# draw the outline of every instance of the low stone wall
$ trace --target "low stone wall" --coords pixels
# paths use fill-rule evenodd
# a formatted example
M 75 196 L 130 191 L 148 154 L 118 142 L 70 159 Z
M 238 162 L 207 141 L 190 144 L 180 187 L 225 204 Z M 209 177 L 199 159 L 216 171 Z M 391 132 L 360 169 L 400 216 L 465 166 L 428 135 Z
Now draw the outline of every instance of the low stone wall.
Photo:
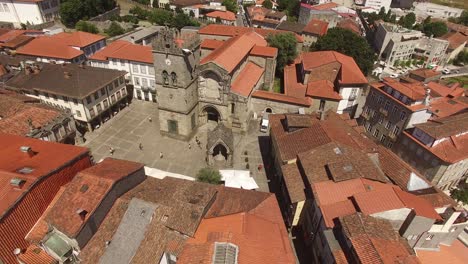
M 97 16 L 90 19 L 88 20 L 91 21 L 104 21 L 108 20 L 112 17 L 115 16 L 119 16 L 120 14 L 120 8 L 121 7 L 117 6 L 115 8 Z

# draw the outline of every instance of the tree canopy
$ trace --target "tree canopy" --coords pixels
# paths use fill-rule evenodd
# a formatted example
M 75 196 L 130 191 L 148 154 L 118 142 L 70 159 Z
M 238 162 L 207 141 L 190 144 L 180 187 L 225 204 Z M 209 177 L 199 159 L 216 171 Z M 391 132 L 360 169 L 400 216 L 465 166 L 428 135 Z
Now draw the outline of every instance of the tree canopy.
M 448 28 L 446 24 L 444 22 L 440 21 L 435 21 L 437 22 L 430 22 L 428 23 L 423 25 L 423 31 L 427 36 L 440 37 L 444 35 L 448 32 Z
M 234 0 L 224 0 L 222 3 L 222 5 L 226 7 L 227 10 L 232 12 L 236 14 L 238 11 L 238 5 L 236 1 Z
M 284 11 L 288 17 L 288 20 L 290 16 L 291 18 L 291 20 L 297 20 L 298 15 L 299 17 L 300 5 L 300 1 L 298 0 L 278 0 L 277 2 L 279 11 Z
M 398 24 L 406 28 L 411 29 L 412 29 L 416 21 L 416 17 L 415 13 L 411 12 L 406 15 L 399 18 Z
M 453 17 L 449 17 L 449 21 L 454 23 L 461 24 L 467 26 L 468 26 L 468 10 L 464 10 L 461 15 L 461 16 L 457 18 Z
M 221 181 L 221 175 L 218 170 L 217 170 L 210 168 L 203 168 L 199 170 L 196 177 L 197 181 L 202 182 L 213 184 L 219 184 Z
M 465 203 L 463 204 L 468 204 L 468 189 L 454 189 L 451 193 L 452 198 L 456 199 L 456 200 Z
M 328 30 L 327 34 L 318 38 L 317 42 L 312 45 L 310 49 L 312 51 L 322 51 L 331 50 L 339 52 L 349 56 L 353 58 L 363 73 L 366 75 L 372 70 L 373 63 L 376 59 L 376 55 L 365 39 L 346 29 L 338 28 L 333 28 Z
M 80 21 L 76 23 L 75 28 L 77 30 L 86 32 L 95 34 L 99 33 L 99 31 L 97 27 L 93 24 L 84 21 Z
M 271 1 L 269 0 L 265 0 L 262 5 L 264 7 L 268 9 L 272 9 L 273 5 Z
M 116 4 L 115 0 L 62 0 L 60 7 L 60 16 L 63 24 L 69 27 L 74 27 L 76 23 L 80 20 L 85 20 L 89 18 L 93 17 L 115 8 Z
M 105 31 L 105 33 L 112 37 L 115 36 L 121 35 L 121 34 L 125 33 L 125 31 L 120 25 L 120 24 L 114 21 L 113 21 L 109 27 Z
M 293 33 L 282 33 L 280 34 L 271 34 L 267 36 L 267 41 L 270 47 L 274 47 L 278 49 L 277 62 L 277 68 L 276 66 L 277 73 L 281 74 L 285 66 L 293 62 L 297 55 L 296 45 L 297 43 L 297 39 Z

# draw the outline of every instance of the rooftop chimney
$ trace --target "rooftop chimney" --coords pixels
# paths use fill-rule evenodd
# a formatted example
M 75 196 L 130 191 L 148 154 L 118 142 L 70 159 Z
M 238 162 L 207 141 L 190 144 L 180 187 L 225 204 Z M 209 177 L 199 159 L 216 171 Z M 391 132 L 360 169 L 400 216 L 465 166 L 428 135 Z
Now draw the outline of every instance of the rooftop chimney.
M 35 153 L 33 152 L 31 147 L 27 146 L 21 146 L 20 149 L 21 152 L 28 154 L 29 158 L 30 157 L 34 156 Z
M 86 210 L 79 208 L 76 212 L 80 217 L 82 221 L 84 221 L 88 212 Z
M 131 42 L 133 44 L 135 44 L 135 37 L 134 36 L 130 36 Z
M 425 106 L 429 106 L 430 104 L 430 95 L 431 91 L 428 87 L 426 90 L 426 91 L 423 103 L 424 103 Z

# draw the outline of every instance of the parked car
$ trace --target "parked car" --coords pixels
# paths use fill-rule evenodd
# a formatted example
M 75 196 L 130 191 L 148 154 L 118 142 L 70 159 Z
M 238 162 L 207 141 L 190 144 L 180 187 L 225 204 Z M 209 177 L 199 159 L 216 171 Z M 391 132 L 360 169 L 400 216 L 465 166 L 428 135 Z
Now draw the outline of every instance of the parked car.
M 449 74 L 450 73 L 450 69 L 443 69 L 442 72 L 444 74 Z
M 391 74 L 390 77 L 393 78 L 397 78 L 400 76 L 397 74 Z
M 269 115 L 268 113 L 264 113 L 262 117 L 260 128 L 260 131 L 265 133 L 268 132 L 269 126 Z

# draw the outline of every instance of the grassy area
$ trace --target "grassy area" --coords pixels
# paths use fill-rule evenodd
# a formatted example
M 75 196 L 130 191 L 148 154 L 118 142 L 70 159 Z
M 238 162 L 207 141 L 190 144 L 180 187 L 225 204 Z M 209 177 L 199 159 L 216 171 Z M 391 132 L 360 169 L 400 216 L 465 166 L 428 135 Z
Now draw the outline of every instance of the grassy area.
M 464 0 L 430 0 L 430 2 L 437 4 L 449 6 L 458 8 L 467 9 L 468 9 L 468 1 Z
M 282 93 L 283 89 L 282 84 L 282 80 L 280 78 L 276 77 L 275 78 L 273 87 L 273 91 L 277 93 Z
M 459 76 L 457 77 L 453 77 L 445 79 L 449 84 L 451 84 L 457 82 L 462 83 L 460 84 L 464 87 L 462 88 L 468 89 L 468 76 Z

